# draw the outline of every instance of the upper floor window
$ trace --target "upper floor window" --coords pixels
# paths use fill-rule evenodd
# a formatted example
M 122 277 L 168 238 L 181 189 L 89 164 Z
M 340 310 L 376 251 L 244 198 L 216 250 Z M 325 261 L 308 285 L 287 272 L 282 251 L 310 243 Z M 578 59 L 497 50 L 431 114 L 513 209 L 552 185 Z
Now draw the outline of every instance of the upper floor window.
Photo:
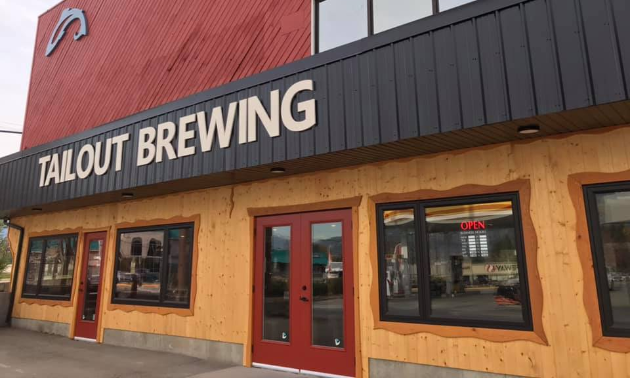
M 28 264 L 26 268 L 22 293 L 23 298 L 49 299 L 67 301 L 71 298 L 77 247 L 78 235 L 63 235 L 38 238 L 32 238 L 29 245 L 28 256 Z
M 377 207 L 379 233 L 379 271 L 381 320 L 388 321 L 494 328 L 532 329 L 532 325 L 518 199 L 518 194 L 503 194 L 499 195 L 454 199 L 422 201 L 381 205 Z
M 601 317 L 603 334 L 607 336 L 630 337 L 630 183 L 614 184 L 592 185 L 584 188 L 589 227 Z
M 193 235 L 194 225 L 190 224 L 151 227 L 129 230 L 123 230 L 119 231 L 114 281 L 113 303 L 171 307 L 189 307 L 190 299 L 193 254 Z
M 398 26 L 444 11 L 469 3 L 476 0 L 315 0 L 316 52 L 325 51 Z

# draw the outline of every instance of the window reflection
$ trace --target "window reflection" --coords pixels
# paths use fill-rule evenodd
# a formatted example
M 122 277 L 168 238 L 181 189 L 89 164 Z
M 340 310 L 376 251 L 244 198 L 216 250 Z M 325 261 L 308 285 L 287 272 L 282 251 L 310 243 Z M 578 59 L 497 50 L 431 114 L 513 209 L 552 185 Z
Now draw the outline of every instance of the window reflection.
M 440 12 L 444 11 L 464 5 L 478 0 L 439 0 L 439 10 Z
M 291 226 L 285 226 L 283 227 L 269 227 L 265 229 L 265 249 L 264 272 L 264 290 L 263 339 L 285 342 L 290 342 L 289 325 L 290 310 L 289 312 L 290 286 Z
M 514 220 L 511 201 L 490 203 L 482 203 L 455 206 L 429 207 L 425 209 L 429 248 L 430 278 L 431 316 L 438 318 L 493 320 L 512 322 L 523 322 L 521 296 Z
M 413 209 L 387 210 L 383 214 L 384 219 L 385 275 L 386 307 L 385 311 L 387 315 L 410 316 L 417 316 L 419 313 L 417 268 L 415 222 Z
M 433 0 L 373 0 L 374 34 L 429 16 L 433 14 Z
M 169 239 L 167 289 L 165 296 L 166 301 L 183 303 L 187 302 L 190 294 L 190 276 L 192 241 L 192 228 L 186 228 L 184 229 L 173 229 L 168 231 Z
M 35 239 L 31 241 L 29 250 L 28 263 L 23 290 L 23 295 L 27 296 L 42 297 L 51 297 L 63 299 L 70 299 L 74 275 L 77 244 L 77 235 L 70 236 L 65 236 Z
M 503 194 L 484 198 L 431 200 L 387 205 L 380 205 L 379 228 L 380 307 L 382 320 L 484 327 L 492 328 L 510 326 L 518 329 L 531 328 L 528 291 L 521 279 L 525 257 L 522 250 L 518 207 L 513 206 L 518 200 L 517 194 Z
M 88 255 L 86 281 L 86 287 L 87 289 L 84 294 L 84 304 L 82 316 L 82 320 L 90 321 L 94 321 L 96 316 L 97 301 L 100 282 L 100 272 L 103 241 L 101 240 L 95 240 L 90 242 L 87 253 Z
M 318 1 L 318 50 L 322 52 L 368 36 L 367 14 L 367 0 L 325 0 L 323 1 Z
M 600 277 L 600 283 L 605 279 L 607 286 L 602 292 L 608 293 L 611 308 L 612 328 L 630 329 L 630 192 L 624 191 L 622 192 L 606 193 L 596 195 L 596 202 L 601 239 L 604 265 L 605 265 L 606 277 Z
M 359 40 L 373 34 L 379 33 L 432 15 L 437 12 L 443 12 L 475 1 L 477 0 L 316 0 L 317 27 L 315 31 L 318 47 L 318 52 L 324 51 Z
M 340 348 L 344 348 L 343 305 L 343 255 L 342 222 L 313 224 L 311 228 L 312 236 L 312 253 L 311 257 L 312 279 L 312 345 Z
M 8 227 L 1 223 L 0 224 L 0 283 L 5 282 L 9 282 L 11 278 L 12 267 L 13 259 L 10 245 L 8 235 Z
M 141 304 L 185 307 L 190 301 L 190 291 L 192 268 L 193 234 L 194 228 L 191 224 L 190 225 L 165 226 L 135 231 L 124 231 L 119 234 L 119 242 L 117 254 L 117 270 L 115 276 L 116 281 L 114 293 L 114 298 L 120 302 L 128 302 Z
M 120 236 L 120 244 L 118 256 L 118 266 L 116 288 L 115 293 L 117 298 L 127 298 L 145 300 L 159 301 L 160 297 L 160 279 L 162 247 L 164 240 L 164 231 L 148 231 L 132 233 L 122 233 Z
M 29 251 L 28 265 L 23 288 L 23 294 L 33 295 L 37 295 L 37 289 L 39 280 L 40 266 L 43 252 L 44 244 L 44 240 L 33 240 L 31 244 Z

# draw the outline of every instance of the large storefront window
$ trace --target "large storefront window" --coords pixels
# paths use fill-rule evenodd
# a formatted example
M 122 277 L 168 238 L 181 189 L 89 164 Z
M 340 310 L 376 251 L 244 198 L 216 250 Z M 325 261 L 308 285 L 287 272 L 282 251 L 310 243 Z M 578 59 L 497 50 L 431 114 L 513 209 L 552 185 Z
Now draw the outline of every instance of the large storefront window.
M 132 230 L 123 230 L 119 232 L 114 281 L 113 303 L 137 304 L 141 305 L 175 307 L 189 307 L 191 276 L 194 225 L 188 224 L 147 228 Z
M 517 195 L 511 195 L 419 202 L 390 205 L 379 205 L 379 257 L 381 304 L 381 316 L 383 320 L 497 328 L 532 329 L 531 320 Z
M 603 332 L 607 336 L 617 336 L 630 337 L 630 183 L 623 184 L 595 185 L 584 188 L 587 206 L 594 265 L 596 277 Z
M 315 0 L 316 51 L 321 52 L 385 31 L 434 14 L 452 9 L 477 0 Z
M 29 246 L 28 259 L 22 293 L 22 298 L 35 298 L 67 301 L 71 298 L 77 247 L 78 235 L 64 235 L 41 238 L 31 238 Z

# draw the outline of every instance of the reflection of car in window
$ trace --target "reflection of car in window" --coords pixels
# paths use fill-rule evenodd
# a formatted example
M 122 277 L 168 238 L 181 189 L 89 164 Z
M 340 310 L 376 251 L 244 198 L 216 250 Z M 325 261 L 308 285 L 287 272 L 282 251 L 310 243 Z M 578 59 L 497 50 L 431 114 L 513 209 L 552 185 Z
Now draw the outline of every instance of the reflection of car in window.
M 503 298 L 514 302 L 516 302 L 512 304 L 521 304 L 521 296 L 520 283 L 518 279 L 511 279 L 503 282 L 498 286 L 497 291 L 497 297 Z

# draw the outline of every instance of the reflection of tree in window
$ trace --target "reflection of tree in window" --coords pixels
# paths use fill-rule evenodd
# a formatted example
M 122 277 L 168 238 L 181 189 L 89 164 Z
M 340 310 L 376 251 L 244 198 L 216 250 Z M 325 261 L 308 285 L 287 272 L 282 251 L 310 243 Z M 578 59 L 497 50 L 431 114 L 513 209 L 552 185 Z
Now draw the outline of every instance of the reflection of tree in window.
M 30 294 L 37 294 L 61 296 L 66 296 L 70 294 L 73 276 L 76 245 L 75 237 L 65 237 L 35 242 L 32 245 L 29 260 L 29 272 L 27 276 L 26 288 L 26 292 Z M 38 288 L 38 282 L 41 276 L 41 281 Z
M 138 237 L 134 237 L 132 240 L 131 245 L 131 256 L 138 257 L 142 256 L 142 239 Z

